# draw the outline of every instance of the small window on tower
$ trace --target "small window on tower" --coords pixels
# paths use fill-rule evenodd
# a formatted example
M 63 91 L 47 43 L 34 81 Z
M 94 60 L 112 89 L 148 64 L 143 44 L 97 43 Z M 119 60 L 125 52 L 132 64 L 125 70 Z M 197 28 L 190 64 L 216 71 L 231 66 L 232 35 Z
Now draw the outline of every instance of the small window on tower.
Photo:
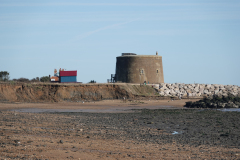
M 157 72 L 158 74 L 158 69 Z
M 140 70 L 140 73 L 143 74 L 143 70 L 144 69 Z

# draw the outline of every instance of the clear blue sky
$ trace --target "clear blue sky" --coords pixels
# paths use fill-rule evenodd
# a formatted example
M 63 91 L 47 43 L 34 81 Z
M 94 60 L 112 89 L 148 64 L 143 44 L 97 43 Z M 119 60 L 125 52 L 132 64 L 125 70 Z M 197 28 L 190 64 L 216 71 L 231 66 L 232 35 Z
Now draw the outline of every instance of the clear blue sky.
M 147 1 L 139 0 L 117 0 L 113 1 L 107 0 L 83 1 L 79 0 L 73 1 L 50 0 L 32 1 L 23 0 L 19 1 L 0 0 L 0 71 L 6 71 L 10 72 L 10 79 L 23 77 L 31 79 L 37 77 L 53 75 L 54 69 L 63 68 L 69 70 L 77 70 L 78 74 L 77 81 L 85 83 L 95 79 L 98 82 L 106 82 L 115 71 L 116 57 L 125 52 L 135 53 L 141 55 L 154 55 L 157 51 L 163 58 L 164 79 L 166 83 L 195 83 L 240 85 L 240 0 L 151 0 Z

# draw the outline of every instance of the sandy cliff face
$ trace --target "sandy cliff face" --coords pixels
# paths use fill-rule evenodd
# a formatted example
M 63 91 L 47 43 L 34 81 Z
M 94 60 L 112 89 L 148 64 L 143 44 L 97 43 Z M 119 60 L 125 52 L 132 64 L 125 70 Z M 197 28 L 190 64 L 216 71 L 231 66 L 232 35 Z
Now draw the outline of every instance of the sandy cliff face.
M 5 102 L 3 101 L 10 102 L 48 102 L 71 101 L 93 100 L 112 99 L 116 99 L 126 97 L 130 98 L 134 96 L 132 93 L 127 91 L 124 86 L 120 85 L 107 85 L 102 84 L 98 85 L 66 84 L 67 85 L 61 84 L 42 84 L 44 83 L 34 84 L 19 83 L 17 84 L 4 83 L 0 85 L 0 101 Z

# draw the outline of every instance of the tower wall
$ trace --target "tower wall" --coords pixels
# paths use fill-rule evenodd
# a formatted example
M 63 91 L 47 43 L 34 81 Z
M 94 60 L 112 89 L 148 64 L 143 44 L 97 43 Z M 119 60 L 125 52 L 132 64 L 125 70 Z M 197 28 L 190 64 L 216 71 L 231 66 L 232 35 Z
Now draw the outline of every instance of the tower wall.
M 116 68 L 116 82 L 137 83 L 142 83 L 145 81 L 151 83 L 164 83 L 163 68 L 162 61 L 162 57 L 157 55 L 123 55 L 125 56 L 121 56 L 117 57 Z

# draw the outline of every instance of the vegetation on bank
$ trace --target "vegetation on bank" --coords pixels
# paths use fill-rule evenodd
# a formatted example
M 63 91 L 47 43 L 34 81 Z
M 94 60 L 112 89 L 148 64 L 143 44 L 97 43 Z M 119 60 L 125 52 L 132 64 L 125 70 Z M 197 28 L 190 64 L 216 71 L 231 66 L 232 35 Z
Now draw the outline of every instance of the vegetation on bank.
M 0 81 L 8 81 L 9 79 L 9 73 L 6 71 L 1 71 L 0 74 Z
M 201 100 L 194 102 L 191 101 L 187 102 L 186 101 L 185 107 L 190 108 L 239 108 L 240 106 L 240 96 L 235 96 L 230 94 L 227 96 L 214 96 L 209 98 L 205 98 Z
M 50 77 L 48 76 L 44 76 L 40 78 L 38 77 L 30 79 L 21 77 L 22 78 L 14 79 L 10 80 L 10 73 L 6 71 L 0 71 L 0 81 L 4 81 L 5 82 L 9 81 L 14 82 L 26 82 L 24 83 L 29 82 L 50 82 Z
M 92 80 L 88 83 L 96 83 L 96 81 L 94 80 Z

